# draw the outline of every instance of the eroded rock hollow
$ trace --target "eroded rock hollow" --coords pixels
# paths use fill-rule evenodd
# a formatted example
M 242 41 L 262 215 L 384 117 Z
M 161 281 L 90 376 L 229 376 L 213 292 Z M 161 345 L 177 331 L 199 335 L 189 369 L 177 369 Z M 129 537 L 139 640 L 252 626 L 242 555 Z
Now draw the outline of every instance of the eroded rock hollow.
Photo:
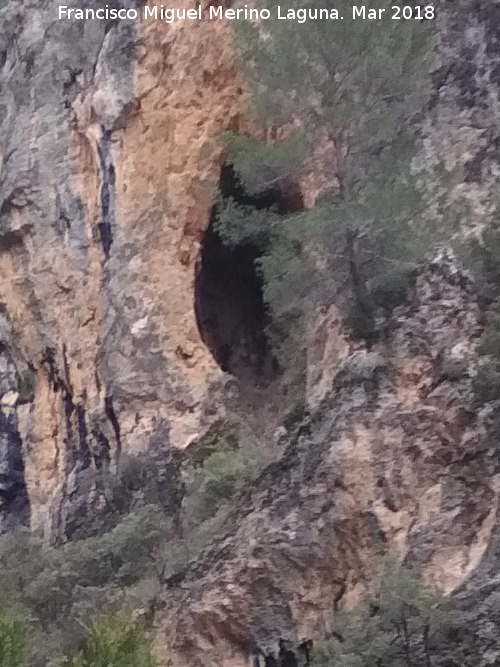
M 264 299 L 262 278 L 257 261 L 264 249 L 251 242 L 232 245 L 221 236 L 217 229 L 217 207 L 214 207 L 209 225 L 202 237 L 200 257 L 195 286 L 195 306 L 197 321 L 202 339 L 211 351 L 217 363 L 224 372 L 234 375 L 244 383 L 262 383 L 271 378 L 276 369 L 276 363 L 272 357 L 271 346 L 268 339 L 269 315 Z M 230 166 L 223 165 L 219 190 L 222 197 L 230 197 L 239 204 L 251 205 L 261 208 L 278 205 L 276 199 L 272 194 L 261 197 L 252 197 L 244 192 Z

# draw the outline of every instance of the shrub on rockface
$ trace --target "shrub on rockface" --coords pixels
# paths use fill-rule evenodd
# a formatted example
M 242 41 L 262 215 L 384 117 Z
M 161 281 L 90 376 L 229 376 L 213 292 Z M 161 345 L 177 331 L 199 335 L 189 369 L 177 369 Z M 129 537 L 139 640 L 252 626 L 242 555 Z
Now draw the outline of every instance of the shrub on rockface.
M 475 380 L 475 388 L 476 394 L 482 401 L 490 401 L 500 399 L 500 298 L 494 300 L 487 310 L 485 320 L 485 326 L 481 340 L 479 351 L 481 355 Z M 500 282 L 498 288 L 500 292 Z
M 123 612 L 113 616 L 95 621 L 87 634 L 75 652 L 64 658 L 57 667 L 154 667 L 155 663 L 152 652 L 151 643 L 144 626 L 141 621 Z
M 18 372 L 18 385 L 19 397 L 21 402 L 29 402 L 33 400 L 36 382 L 36 378 L 35 373 L 32 368 L 26 367 L 19 371 Z
M 487 356 L 480 359 L 477 369 L 477 373 L 474 382 L 474 389 L 477 399 L 481 402 L 488 402 L 500 399 L 500 361 Z
M 476 376 L 474 380 L 474 387 L 477 398 L 483 402 L 487 402 L 500 399 L 500 299 L 495 301 L 486 309 L 485 320 L 485 325 L 479 348 L 479 352 L 480 356 Z
M 353 611 L 336 617 L 331 637 L 315 646 L 313 667 L 373 667 L 378 664 L 387 667 L 432 667 L 437 664 L 436 657 L 449 632 L 457 621 L 451 606 L 439 592 L 425 585 L 417 573 L 388 561 L 384 566 L 376 589 Z
M 458 250 L 475 277 L 480 294 L 485 301 L 490 303 L 500 297 L 500 210 L 497 210 L 485 223 L 480 231 L 460 244 Z
M 81 637 L 83 628 L 87 627 L 97 615 L 114 612 L 125 604 L 147 609 L 152 600 L 151 592 L 145 584 L 155 578 L 155 555 L 160 545 L 165 542 L 164 533 L 169 522 L 158 507 L 145 506 L 123 517 L 113 529 L 102 535 L 53 546 L 24 530 L 0 537 L 0 588 L 2 599 L 11 608 L 20 609 L 31 619 L 30 634 L 33 638 L 33 664 L 40 665 L 53 664 L 53 660 L 64 651 L 70 650 Z M 158 594 L 155 587 L 153 595 Z
M 487 402 L 500 399 L 500 211 L 496 211 L 492 218 L 487 222 L 479 233 L 463 242 L 459 249 L 466 263 L 474 275 L 478 292 L 484 309 L 484 328 L 479 347 L 479 360 L 474 385 L 476 396 L 480 402 Z
M 103 585 L 112 582 L 120 586 L 130 586 L 143 576 L 149 562 L 149 556 L 154 547 L 160 542 L 162 534 L 162 524 L 166 521 L 159 509 L 153 506 L 146 506 L 127 515 L 108 533 L 101 536 L 69 544 L 67 548 L 67 556 L 69 561 L 89 585 Z
M 207 457 L 203 465 L 203 485 L 204 493 L 211 503 L 216 504 L 231 497 L 236 490 L 253 477 L 257 466 L 256 453 L 240 445 L 236 450 L 224 444 Z
M 71 614 L 72 606 L 82 590 L 101 587 L 104 599 L 106 588 L 130 586 L 143 577 L 150 564 L 150 553 L 161 540 L 163 519 L 160 511 L 156 507 L 147 506 L 122 518 L 116 527 L 101 536 L 76 541 L 60 546 L 49 546 L 26 530 L 0 539 L 0 589 L 5 599 L 24 606 L 45 626 L 65 615 Z
M 196 450 L 191 453 L 192 463 L 188 476 L 185 501 L 185 519 L 188 524 L 196 524 L 213 516 L 220 507 L 230 499 L 232 495 L 257 474 L 263 460 L 262 453 L 250 433 L 243 432 L 236 424 L 222 421 L 215 423 L 203 438 L 196 445 Z

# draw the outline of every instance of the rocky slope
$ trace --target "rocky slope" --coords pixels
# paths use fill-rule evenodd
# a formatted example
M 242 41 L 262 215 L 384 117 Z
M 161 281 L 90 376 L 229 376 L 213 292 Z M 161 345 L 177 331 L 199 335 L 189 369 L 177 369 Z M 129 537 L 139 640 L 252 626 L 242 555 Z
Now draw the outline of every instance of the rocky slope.
M 225 379 L 195 318 L 196 282 L 203 233 L 208 227 L 223 160 L 220 130 L 244 124 L 241 88 L 233 69 L 227 26 L 220 22 L 175 24 L 58 21 L 56 0 L 5 0 L 0 9 L 0 531 L 25 522 L 51 540 L 68 538 L 105 508 L 105 495 L 96 474 L 129 454 L 153 455 L 165 460 L 204 429 Z M 428 578 L 458 597 L 470 619 L 470 630 L 447 665 L 493 665 L 500 660 L 493 613 L 496 603 L 498 471 L 494 411 L 475 404 L 471 388 L 481 327 L 474 285 L 449 257 L 441 255 L 418 277 L 408 302 L 394 313 L 385 341 L 369 352 L 353 347 L 342 337 L 335 308 L 315 319 L 310 338 L 306 392 L 311 415 L 282 434 L 283 452 L 239 498 L 220 538 L 186 569 L 181 584 L 165 592 L 158 642 L 164 664 L 241 666 L 276 651 L 280 637 L 297 644 L 320 635 L 331 607 L 352 602 L 367 583 L 377 555 L 389 545 L 410 562 L 422 564 Z M 436 74 L 436 96 L 427 112 L 426 157 L 459 167 L 455 196 L 467 198 L 478 225 L 491 205 L 498 178 L 500 3 L 475 0 L 440 2 L 441 67 Z
M 409 302 L 395 311 L 385 340 L 369 352 L 356 349 L 338 366 L 331 388 L 320 405 L 286 434 L 287 449 L 239 499 L 227 521 L 224 535 L 188 567 L 179 589 L 165 593 L 167 609 L 163 627 L 173 664 L 243 666 L 259 655 L 273 665 L 269 655 L 277 656 L 280 637 L 298 648 L 305 640 L 322 636 L 333 608 L 354 603 L 370 581 L 381 553 L 388 548 L 410 564 L 423 567 L 427 578 L 447 593 L 457 592 L 468 580 L 491 586 L 492 553 L 498 529 L 498 445 L 494 434 L 498 426 L 494 411 L 477 407 L 471 386 L 475 368 L 480 312 L 471 280 L 447 256 L 439 256 L 417 279 Z M 478 637 L 488 634 L 495 617 L 479 618 L 450 665 L 495 665 L 500 655 L 499 644 L 487 654 Z M 478 601 L 477 589 L 473 603 L 476 616 L 484 603 L 491 615 L 491 601 Z

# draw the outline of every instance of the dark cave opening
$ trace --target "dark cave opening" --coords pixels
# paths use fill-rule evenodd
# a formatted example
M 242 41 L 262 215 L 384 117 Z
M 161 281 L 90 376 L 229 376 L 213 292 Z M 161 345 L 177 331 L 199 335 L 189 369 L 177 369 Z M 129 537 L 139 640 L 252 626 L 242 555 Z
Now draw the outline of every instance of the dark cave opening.
M 195 287 L 195 308 L 198 327 L 202 338 L 222 370 L 252 385 L 266 384 L 276 376 L 279 371 L 278 365 L 273 355 L 268 335 L 269 313 L 263 298 L 263 280 L 256 267 L 256 262 L 262 250 L 256 245 L 249 243 L 232 246 L 225 245 L 214 225 L 216 212 L 214 206 L 210 223 L 203 237 Z M 275 192 L 256 197 L 250 195 L 244 190 L 230 166 L 226 165 L 221 170 L 220 191 L 224 197 L 232 196 L 238 203 L 252 205 L 261 209 L 275 205 L 280 212 L 285 212 L 284 202 Z

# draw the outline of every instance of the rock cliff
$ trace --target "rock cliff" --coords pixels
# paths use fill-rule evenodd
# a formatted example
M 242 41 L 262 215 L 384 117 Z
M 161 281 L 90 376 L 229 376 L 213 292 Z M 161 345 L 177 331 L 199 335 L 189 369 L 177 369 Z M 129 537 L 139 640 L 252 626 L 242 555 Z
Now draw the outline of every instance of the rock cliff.
M 11 496 L 23 510 L 15 513 L 21 521 L 29 514 L 31 526 L 52 538 L 66 536 L 75 509 L 69 499 L 78 489 L 80 471 L 118 460 L 120 454 L 146 451 L 157 432 L 165 445 L 183 447 L 198 430 L 203 401 L 221 373 L 200 337 L 194 311 L 194 283 L 201 236 L 208 225 L 222 159 L 219 132 L 238 121 L 240 92 L 231 64 L 226 29 L 221 22 L 167 26 L 162 23 L 58 21 L 56 2 L 6 2 L 0 8 L 1 109 L 0 114 L 0 257 L 3 420 L 7 426 L 1 451 L 3 522 L 12 523 Z
M 428 579 L 449 594 L 460 592 L 466 607 L 472 603 L 462 589 L 470 585 L 475 592 L 474 609 L 475 622 L 449 665 L 465 666 L 495 664 L 500 652 L 499 645 L 484 655 L 482 642 L 491 631 L 493 590 L 489 589 L 498 522 L 497 423 L 493 412 L 476 406 L 472 386 L 477 356 L 480 312 L 471 279 L 446 255 L 439 256 L 417 278 L 409 302 L 395 311 L 385 340 L 371 350 L 353 350 L 338 367 L 329 392 L 311 414 L 289 429 L 286 451 L 268 466 L 253 486 L 242 493 L 227 521 L 222 536 L 188 567 L 179 589 L 166 592 L 165 641 L 174 664 L 245 666 L 258 656 L 276 656 L 280 637 L 296 647 L 323 634 L 333 609 L 354 603 L 371 581 L 378 557 L 388 547 L 408 563 L 422 568 Z M 471 581 L 487 588 L 490 597 L 482 601 Z
M 126 454 L 155 455 L 165 461 L 204 430 L 226 379 L 194 307 L 203 236 L 207 229 L 224 159 L 219 133 L 244 125 L 244 97 L 233 67 L 228 29 L 222 22 L 174 24 L 58 21 L 56 0 L 5 1 L 0 7 L 0 531 L 24 522 L 51 540 L 67 539 L 105 510 L 106 499 L 95 472 L 116 466 Z M 159 622 L 158 646 L 165 665 L 242 667 L 275 651 L 280 637 L 295 645 L 320 635 L 332 607 L 351 603 L 368 584 L 375 557 L 388 545 L 409 562 L 422 565 L 427 578 L 458 598 L 470 620 L 470 629 L 446 664 L 474 667 L 499 663 L 500 651 L 494 625 L 498 594 L 498 450 L 495 411 L 475 403 L 472 388 L 482 318 L 473 282 L 444 251 L 417 276 L 408 301 L 393 313 L 386 338 L 369 351 L 349 343 L 342 334 L 334 308 L 318 315 L 310 337 L 306 389 L 309 414 L 281 432 L 283 446 L 255 483 L 240 494 L 218 538 L 186 570 L 180 583 L 167 591 Z M 455 194 L 471 203 L 476 224 L 490 207 L 498 179 L 500 5 L 496 2 L 442 0 L 439 22 L 441 39 L 435 98 L 427 111 L 426 156 L 460 168 Z

